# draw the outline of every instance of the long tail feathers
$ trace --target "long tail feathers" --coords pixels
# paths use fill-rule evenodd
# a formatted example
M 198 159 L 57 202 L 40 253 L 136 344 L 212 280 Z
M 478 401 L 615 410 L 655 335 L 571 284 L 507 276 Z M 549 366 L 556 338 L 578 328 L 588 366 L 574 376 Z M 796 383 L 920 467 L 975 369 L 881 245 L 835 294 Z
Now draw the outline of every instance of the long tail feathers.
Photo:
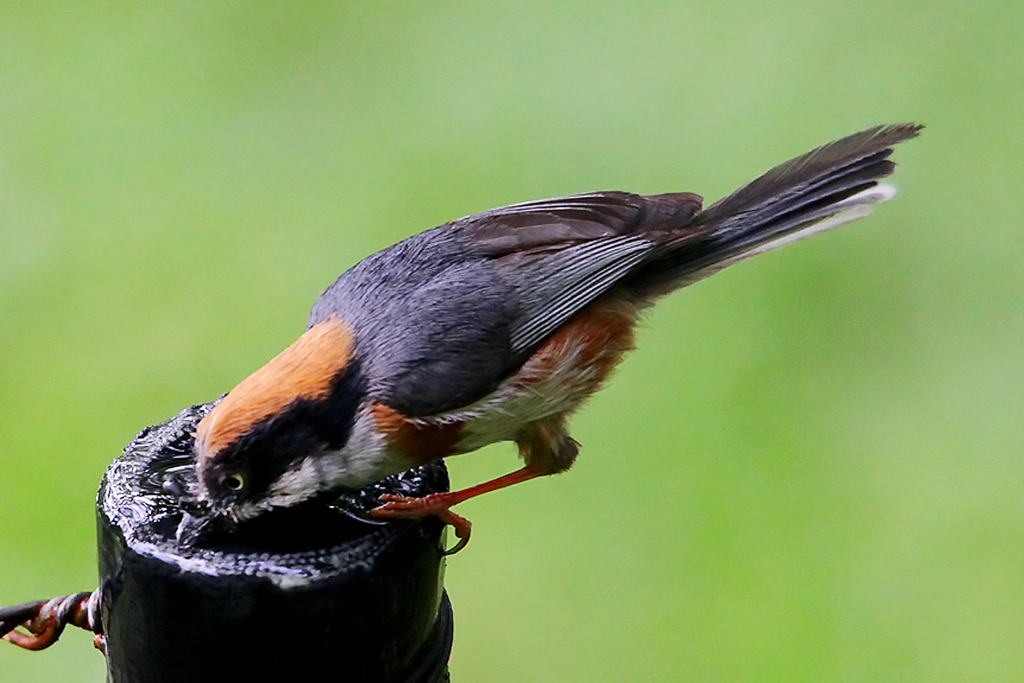
M 739 261 L 870 214 L 872 204 L 889 199 L 895 194 L 895 187 L 878 182 L 893 172 L 895 164 L 888 160 L 895 144 L 915 137 L 923 126 L 913 124 L 900 124 L 872 128 L 825 145 L 778 166 L 697 214 L 689 224 L 666 242 L 662 257 L 653 261 L 636 276 L 633 285 L 644 294 L 660 294 L 692 283 Z

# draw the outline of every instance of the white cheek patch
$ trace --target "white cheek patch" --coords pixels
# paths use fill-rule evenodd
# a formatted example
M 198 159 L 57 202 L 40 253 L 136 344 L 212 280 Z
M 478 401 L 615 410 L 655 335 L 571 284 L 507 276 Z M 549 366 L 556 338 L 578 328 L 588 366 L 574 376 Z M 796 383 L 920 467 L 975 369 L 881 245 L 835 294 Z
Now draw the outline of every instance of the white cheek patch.
M 324 456 L 318 455 L 304 458 L 297 469 L 289 470 L 279 477 L 270 487 L 266 499 L 270 506 L 277 507 L 285 507 L 297 504 L 312 497 L 325 488 L 324 474 L 321 469 L 319 461 Z
M 391 450 L 386 443 L 384 436 L 378 428 L 372 412 L 372 403 L 367 402 L 361 407 L 346 445 L 338 451 L 325 454 L 323 465 L 327 479 L 332 482 L 332 487 L 359 488 L 381 480 L 388 476 L 414 467 L 416 463 Z
M 376 425 L 370 409 L 370 403 L 366 403 L 360 410 L 348 440 L 344 447 L 335 451 L 325 451 L 304 458 L 298 467 L 285 473 L 272 484 L 265 499 L 268 506 L 283 507 L 294 505 L 325 491 L 341 488 L 359 488 L 376 482 L 390 475 L 409 469 L 417 464 L 390 450 Z

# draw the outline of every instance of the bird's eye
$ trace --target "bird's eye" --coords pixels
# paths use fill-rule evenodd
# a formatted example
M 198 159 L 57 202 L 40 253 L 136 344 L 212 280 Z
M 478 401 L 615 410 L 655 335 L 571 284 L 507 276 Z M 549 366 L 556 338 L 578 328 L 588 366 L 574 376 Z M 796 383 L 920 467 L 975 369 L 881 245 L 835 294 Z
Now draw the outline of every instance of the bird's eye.
M 244 486 L 244 480 L 242 476 L 237 473 L 226 475 L 222 481 L 224 487 L 231 491 L 240 491 Z

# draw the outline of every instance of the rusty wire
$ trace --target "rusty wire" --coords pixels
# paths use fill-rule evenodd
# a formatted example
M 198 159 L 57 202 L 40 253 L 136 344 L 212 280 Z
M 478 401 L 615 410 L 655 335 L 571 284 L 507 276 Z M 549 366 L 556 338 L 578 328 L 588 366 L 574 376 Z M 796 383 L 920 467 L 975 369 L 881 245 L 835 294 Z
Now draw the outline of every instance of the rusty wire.
M 0 637 L 13 644 L 28 650 L 41 650 L 47 648 L 57 641 L 69 623 L 97 634 L 94 643 L 101 651 L 104 645 L 101 626 L 95 617 L 96 609 L 91 609 L 96 593 L 82 592 L 71 595 L 57 597 L 47 601 L 37 601 L 0 609 Z M 17 630 L 19 626 L 24 628 L 28 633 Z

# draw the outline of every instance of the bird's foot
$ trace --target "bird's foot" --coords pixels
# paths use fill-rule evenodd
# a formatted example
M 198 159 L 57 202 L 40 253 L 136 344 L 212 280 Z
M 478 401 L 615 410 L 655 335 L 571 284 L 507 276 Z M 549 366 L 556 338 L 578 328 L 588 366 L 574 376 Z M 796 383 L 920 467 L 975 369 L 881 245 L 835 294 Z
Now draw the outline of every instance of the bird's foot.
M 369 511 L 370 516 L 378 518 L 407 519 L 417 519 L 428 516 L 436 516 L 444 523 L 452 526 L 458 541 L 451 549 L 444 551 L 443 555 L 452 555 L 465 547 L 469 540 L 471 532 L 471 523 L 463 517 L 451 511 L 450 506 L 461 501 L 453 500 L 450 494 L 437 493 L 421 497 L 410 497 L 387 494 L 380 495 L 381 505 Z

